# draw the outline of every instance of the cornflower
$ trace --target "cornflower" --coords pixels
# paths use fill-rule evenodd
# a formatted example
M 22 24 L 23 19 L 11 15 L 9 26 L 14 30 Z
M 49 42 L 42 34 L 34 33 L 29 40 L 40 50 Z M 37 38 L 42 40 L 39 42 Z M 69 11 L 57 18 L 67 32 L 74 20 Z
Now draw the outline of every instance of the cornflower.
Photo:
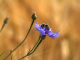
M 46 35 L 54 39 L 54 37 L 60 37 L 58 36 L 59 34 L 58 35 L 59 31 L 55 33 L 54 34 L 52 30 L 51 29 L 51 27 L 50 29 L 48 24 L 41 24 L 43 25 L 39 24 L 37 23 L 39 22 L 36 22 L 35 27 L 37 31 L 40 31 L 40 35 L 42 36 L 46 36 Z

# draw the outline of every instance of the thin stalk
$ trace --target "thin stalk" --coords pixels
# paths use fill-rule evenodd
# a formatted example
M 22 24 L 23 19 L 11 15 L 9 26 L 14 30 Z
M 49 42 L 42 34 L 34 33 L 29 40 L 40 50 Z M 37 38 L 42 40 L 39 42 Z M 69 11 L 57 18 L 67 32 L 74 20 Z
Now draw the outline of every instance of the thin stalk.
M 39 41 L 41 37 L 40 35 L 39 38 L 35 45 L 34 46 L 30 52 L 29 50 L 28 54 L 31 52 L 33 52 L 31 51 L 35 48 Z
M 4 23 L 0 31 L 1 34 L 2 29 L 3 29 L 5 25 Z
M 0 54 L 0 56 L 5 53 L 6 52 L 4 52 Z
M 0 56 L 2 59 L 3 60 L 2 54 L 6 53 L 4 52 L 0 54 Z
M 35 52 L 35 51 L 42 41 L 42 38 L 40 41 L 34 50 L 34 51 L 29 54 L 30 55 Z
M 12 53 L 23 43 L 26 39 L 33 25 L 34 21 L 35 20 L 33 20 L 30 27 L 28 32 L 26 36 L 22 42 L 12 51 Z M 11 53 L 7 55 L 3 60 L 4 60 L 9 57 L 10 54 L 11 56 Z
M 33 49 L 26 55 L 19 59 L 20 60 L 26 57 L 27 56 L 31 55 L 33 53 L 34 53 L 37 48 L 40 44 L 42 42 L 42 39 L 41 40 L 40 39 L 38 39 L 39 43 L 38 42 L 36 47 L 34 46 Z M 35 49 L 34 48 L 35 47 Z M 34 49 L 34 50 L 33 50 Z M 33 51 L 32 50 L 33 50 Z

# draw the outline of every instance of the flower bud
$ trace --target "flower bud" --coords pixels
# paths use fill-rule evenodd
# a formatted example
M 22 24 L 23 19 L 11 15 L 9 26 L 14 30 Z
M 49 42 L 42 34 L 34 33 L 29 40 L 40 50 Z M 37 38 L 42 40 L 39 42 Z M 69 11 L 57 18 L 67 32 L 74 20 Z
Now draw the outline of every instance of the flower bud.
M 35 20 L 36 20 L 37 17 L 35 13 L 32 14 L 32 19 Z
M 9 16 L 4 20 L 4 24 L 6 24 L 8 22 Z

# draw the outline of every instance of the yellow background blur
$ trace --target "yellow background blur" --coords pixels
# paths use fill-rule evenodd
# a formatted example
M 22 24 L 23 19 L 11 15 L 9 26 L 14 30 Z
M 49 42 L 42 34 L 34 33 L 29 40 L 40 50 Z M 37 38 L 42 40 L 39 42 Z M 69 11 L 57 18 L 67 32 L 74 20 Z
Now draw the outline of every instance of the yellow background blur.
M 48 24 L 53 31 L 54 32 L 56 32 L 60 30 L 59 35 L 61 37 L 55 37 L 55 39 L 51 39 L 53 38 L 47 36 L 45 40 L 42 41 L 42 42 L 37 49 L 33 54 L 21 60 L 80 60 L 80 0 L 0 0 L 0 28 L 2 27 L 4 19 L 8 16 L 9 16 L 9 20 L 7 24 L 5 26 L 0 34 L 0 53 L 5 52 L 2 56 L 3 56 L 3 58 L 7 56 L 10 52 L 10 50 L 12 50 L 17 46 L 17 42 L 18 40 L 18 44 L 24 39 L 27 33 L 29 28 L 32 21 L 31 17 L 32 13 L 32 11 L 36 12 L 37 18 L 35 22 L 36 24 L 36 21 L 41 24 L 44 23 Z M 12 53 L 13 55 L 13 60 L 17 60 L 22 57 L 26 55 L 30 48 L 31 50 L 33 46 L 34 46 L 37 41 L 39 37 L 40 32 L 36 31 L 35 32 L 35 27 L 33 26 L 25 42 L 16 50 Z M 9 55 L 9 57 L 5 60 L 11 60 Z M 0 60 L 2 59 L 0 56 Z

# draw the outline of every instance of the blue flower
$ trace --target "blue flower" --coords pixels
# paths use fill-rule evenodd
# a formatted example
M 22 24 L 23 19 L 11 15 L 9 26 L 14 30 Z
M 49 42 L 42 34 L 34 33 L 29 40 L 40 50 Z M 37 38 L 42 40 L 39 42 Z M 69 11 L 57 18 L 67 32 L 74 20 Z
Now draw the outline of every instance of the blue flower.
M 40 31 L 40 35 L 42 36 L 45 35 L 49 36 L 54 39 L 54 37 L 60 37 L 58 35 L 59 31 L 55 33 L 52 33 L 54 32 L 50 29 L 52 28 L 48 28 L 50 27 L 46 24 L 41 24 L 43 25 L 38 24 L 38 22 L 36 22 L 35 27 L 37 31 Z

